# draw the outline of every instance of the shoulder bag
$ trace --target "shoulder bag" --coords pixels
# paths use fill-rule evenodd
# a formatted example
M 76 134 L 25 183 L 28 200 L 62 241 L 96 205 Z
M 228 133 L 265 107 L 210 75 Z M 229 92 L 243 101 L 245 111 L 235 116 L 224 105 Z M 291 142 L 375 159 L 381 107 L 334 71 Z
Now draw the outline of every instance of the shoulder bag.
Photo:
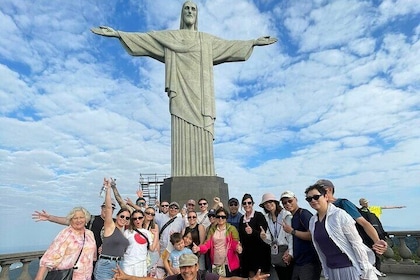
M 76 265 L 80 257 L 83 250 L 84 245 L 85 241 L 85 232 L 83 241 L 82 248 L 72 268 L 60 270 L 54 269 L 49 271 L 46 276 L 44 280 L 72 280 L 73 278 L 73 273 L 74 269 L 77 269 Z
M 277 240 L 281 229 L 280 227 L 279 231 L 274 234 L 271 231 L 270 226 L 268 226 L 268 230 L 271 236 L 272 241 L 270 245 L 271 249 L 271 264 L 280 267 L 285 267 L 287 266 L 283 259 L 284 254 L 288 248 L 288 246 L 286 245 L 279 245 Z M 279 219 L 279 217 L 276 218 Z M 274 226 L 277 227 L 277 225 Z

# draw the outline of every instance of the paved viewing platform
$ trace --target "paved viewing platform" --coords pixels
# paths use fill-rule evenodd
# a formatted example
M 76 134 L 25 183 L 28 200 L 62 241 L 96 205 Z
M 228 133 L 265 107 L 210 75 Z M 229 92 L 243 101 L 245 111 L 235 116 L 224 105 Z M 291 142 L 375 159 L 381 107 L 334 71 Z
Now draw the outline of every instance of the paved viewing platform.
M 385 277 L 379 277 L 379 279 L 396 280 L 405 280 L 416 279 L 420 280 L 420 231 L 394 231 L 389 233 L 391 238 L 388 241 L 389 247 L 383 256 L 381 271 L 388 275 Z M 29 280 L 33 279 L 37 271 L 40 257 L 43 255 L 44 251 L 37 251 L 33 252 L 28 252 L 5 254 L 0 254 L 0 263 L 1 269 L 0 276 L 0 280 Z M 10 268 L 19 265 L 21 266 L 15 270 Z

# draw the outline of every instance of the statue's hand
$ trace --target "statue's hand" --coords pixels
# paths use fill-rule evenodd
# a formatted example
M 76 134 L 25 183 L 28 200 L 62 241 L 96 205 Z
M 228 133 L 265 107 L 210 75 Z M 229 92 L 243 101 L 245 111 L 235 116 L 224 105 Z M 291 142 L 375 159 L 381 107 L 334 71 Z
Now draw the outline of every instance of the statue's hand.
M 277 38 L 272 37 L 268 36 L 263 36 L 265 37 L 261 37 L 255 40 L 254 45 L 258 46 L 262 46 L 272 44 L 276 42 L 277 42 Z
M 92 28 L 91 27 L 91 31 L 96 34 L 98 35 L 110 37 L 115 37 L 120 38 L 119 32 L 110 27 L 104 26 L 98 26 L 100 27 Z

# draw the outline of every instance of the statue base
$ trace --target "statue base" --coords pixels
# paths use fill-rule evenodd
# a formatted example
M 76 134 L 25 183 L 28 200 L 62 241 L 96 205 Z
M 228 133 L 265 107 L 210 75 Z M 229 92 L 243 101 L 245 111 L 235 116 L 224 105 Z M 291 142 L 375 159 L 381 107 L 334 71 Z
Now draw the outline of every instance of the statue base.
M 206 198 L 209 203 L 209 209 L 214 205 L 213 198 L 217 196 L 220 198 L 225 208 L 227 208 L 227 202 L 229 198 L 228 188 L 228 184 L 224 182 L 224 178 L 213 176 L 186 176 L 184 177 L 172 177 L 165 179 L 160 188 L 160 201 L 166 201 L 170 202 L 174 201 L 178 202 L 181 208 L 190 199 L 194 199 L 196 202 L 196 209 L 198 212 L 198 200 L 201 198 Z

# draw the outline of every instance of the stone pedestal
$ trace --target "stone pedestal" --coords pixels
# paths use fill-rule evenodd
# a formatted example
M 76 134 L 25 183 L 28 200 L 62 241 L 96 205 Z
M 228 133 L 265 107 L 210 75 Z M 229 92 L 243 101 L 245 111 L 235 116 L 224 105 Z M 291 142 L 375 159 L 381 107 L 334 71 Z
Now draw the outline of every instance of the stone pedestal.
M 213 176 L 192 176 L 190 177 L 172 177 L 165 179 L 163 184 L 160 188 L 160 201 L 166 200 L 167 202 L 175 201 L 179 203 L 181 208 L 186 203 L 188 199 L 194 199 L 198 203 L 198 199 L 205 198 L 209 201 L 209 210 L 213 205 L 213 198 L 216 196 L 220 198 L 225 208 L 227 208 L 227 202 L 229 197 L 228 190 L 228 184 L 224 182 L 224 178 Z M 196 205 L 196 210 L 199 210 L 198 205 Z

